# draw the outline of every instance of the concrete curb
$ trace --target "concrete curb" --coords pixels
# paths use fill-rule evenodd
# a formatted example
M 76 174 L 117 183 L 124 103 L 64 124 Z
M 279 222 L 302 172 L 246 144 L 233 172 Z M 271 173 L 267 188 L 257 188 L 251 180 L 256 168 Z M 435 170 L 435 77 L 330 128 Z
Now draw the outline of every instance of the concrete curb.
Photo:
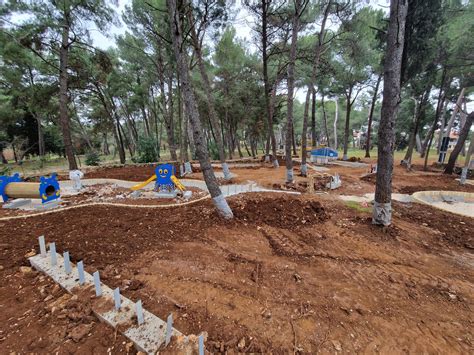
M 416 202 L 434 207 L 444 211 L 467 217 L 474 218 L 474 193 L 470 193 L 455 191 L 421 191 L 413 193 L 412 197 Z M 469 204 L 472 206 L 471 208 L 462 206 L 448 205 L 447 201 L 456 203 Z

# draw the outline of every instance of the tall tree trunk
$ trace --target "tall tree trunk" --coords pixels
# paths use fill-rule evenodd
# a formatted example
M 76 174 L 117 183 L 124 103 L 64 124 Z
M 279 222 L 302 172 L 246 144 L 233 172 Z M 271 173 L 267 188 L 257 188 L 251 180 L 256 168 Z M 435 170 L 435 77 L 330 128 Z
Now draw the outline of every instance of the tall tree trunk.
M 447 106 L 449 101 L 445 98 L 443 108 L 441 114 L 441 122 L 438 136 L 437 153 L 438 154 L 440 153 L 442 142 L 443 134 L 446 123 L 446 116 Z
M 434 135 L 434 129 L 429 131 L 429 139 L 426 149 L 425 147 L 424 159 L 424 163 L 423 170 L 426 171 L 427 169 L 428 159 L 429 155 L 429 151 L 431 147 Z
M 418 131 L 415 137 L 416 143 L 416 150 L 417 152 L 421 152 L 421 147 L 422 145 L 420 135 Z
M 311 127 L 312 147 L 316 147 L 317 146 L 316 127 L 316 91 L 314 87 L 312 87 L 312 97 L 311 116 Z M 329 146 L 329 141 L 328 144 Z
M 115 142 L 115 146 L 116 148 L 114 152 L 114 160 L 117 152 L 119 153 L 119 157 L 121 164 L 123 164 L 125 163 L 122 163 L 123 159 L 122 153 L 122 145 L 117 128 L 117 125 L 112 121 L 113 126 L 113 130 L 112 131 Z
M 345 128 L 344 132 L 343 153 L 343 159 L 344 161 L 348 160 L 348 146 L 350 130 L 350 121 L 351 109 L 352 105 L 351 103 L 352 91 L 353 87 L 350 87 L 348 92 L 346 96 L 346 111 Z
M 267 52 L 268 48 L 268 36 L 267 32 L 268 28 L 268 21 L 267 17 L 269 8 L 270 8 L 271 0 L 261 0 L 262 8 L 262 21 L 261 25 L 262 33 L 262 55 L 263 73 L 265 96 L 265 103 L 267 116 L 268 132 L 271 141 L 273 166 L 276 168 L 279 166 L 277 158 L 277 154 L 276 143 L 275 135 L 273 129 L 273 111 L 271 107 L 271 102 L 270 97 L 272 89 L 269 82 L 268 71 L 268 56 Z
M 84 126 L 80 120 L 78 113 L 76 104 L 74 100 L 74 98 L 72 101 L 74 110 L 74 114 L 73 116 L 79 127 L 80 128 L 83 139 L 85 140 L 87 145 L 90 150 L 93 150 L 93 147 L 88 134 L 87 133 L 84 127 Z
M 429 130 L 422 145 L 420 156 L 422 158 L 425 156 L 428 144 L 428 142 L 431 142 L 439 120 L 439 117 L 442 110 L 441 110 L 444 100 L 445 93 L 444 91 L 444 87 L 446 79 L 446 69 L 444 66 L 441 78 L 441 82 L 439 87 L 439 91 L 437 103 L 434 120 L 432 125 Z M 425 169 L 426 171 L 426 166 Z
M 13 142 L 11 145 L 13 152 L 15 163 L 18 163 L 18 156 L 16 150 L 15 145 Z
M 103 154 L 106 155 L 110 155 L 110 151 L 108 142 L 107 133 L 105 130 L 102 134 L 103 136 Z
M 35 114 L 34 116 L 37 122 L 38 140 L 38 152 L 40 157 L 43 157 L 45 154 L 45 148 L 44 135 L 41 122 L 41 119 Z
M 212 90 L 208 76 L 203 59 L 201 47 L 195 27 L 192 11 L 189 11 L 188 16 L 188 20 L 190 21 L 191 31 L 191 37 L 196 58 L 204 89 L 206 101 L 208 108 L 211 128 L 214 133 L 214 137 L 217 147 L 219 158 L 221 163 L 224 176 L 224 179 L 229 180 L 232 176 L 225 158 L 225 153 L 220 124 L 215 109 L 214 97 L 212 95 Z M 238 146 L 239 152 L 240 155 L 240 146 Z
M 166 79 L 165 76 L 165 66 L 163 62 L 162 47 L 160 42 L 159 44 L 160 48 L 158 52 L 158 73 L 161 96 L 160 94 L 162 111 L 165 123 L 168 142 L 171 158 L 171 160 L 176 161 L 177 159 L 176 148 L 174 140 L 174 124 L 173 119 L 172 96 L 173 96 L 172 89 L 172 72 L 169 73 L 168 84 L 167 82 L 168 87 L 169 107 L 167 105 L 165 86 Z M 160 141 L 161 144 L 161 138 Z
M 417 98 L 412 98 L 415 102 L 413 117 L 410 127 L 408 143 L 407 150 L 403 160 L 409 163 L 408 164 L 407 166 L 410 166 L 409 158 L 413 155 L 412 154 L 414 147 L 415 143 L 415 139 L 414 132 L 418 129 L 414 127 L 417 125 L 418 121 L 417 121 L 419 116 L 418 111 L 419 113 L 419 107 L 421 104 L 415 99 Z
M 121 164 L 125 164 L 126 159 L 125 152 L 124 144 L 122 134 L 121 132 L 119 119 L 116 113 L 114 113 L 115 121 L 115 125 L 117 132 L 117 136 L 118 150 L 120 161 Z
M 117 132 L 119 156 L 121 164 L 125 164 L 126 160 L 125 147 L 124 142 L 124 138 L 121 131 L 121 126 L 119 117 L 116 105 L 115 104 L 114 99 L 112 95 L 107 95 L 107 92 L 105 92 L 103 97 L 108 97 L 108 99 L 110 103 L 111 113 L 110 111 L 111 119 L 116 121 L 115 122 Z
M 325 35 L 326 35 L 326 24 L 330 11 L 332 4 L 332 0 L 329 0 L 325 8 L 318 37 L 318 39 L 315 43 L 314 53 L 315 51 L 310 80 L 310 85 L 312 88 L 312 119 L 311 123 L 313 144 L 316 145 L 316 106 L 316 91 L 314 87 L 318 68 L 322 51 L 323 51 Z M 326 127 L 326 136 L 327 134 L 327 124 Z M 329 139 L 328 144 L 329 146 Z
M 60 61 L 59 84 L 59 116 L 65 151 L 69 166 L 69 170 L 77 170 L 78 168 L 74 153 L 72 142 L 70 124 L 70 120 L 68 110 L 68 75 L 67 71 L 68 63 L 68 52 L 70 44 L 69 41 L 69 33 L 70 29 L 69 24 L 69 12 L 65 10 L 62 28 L 62 39 L 60 49 Z
M 183 114 L 183 103 L 181 98 L 182 96 L 180 79 L 178 74 L 178 87 L 177 85 L 178 93 L 178 111 L 181 122 L 182 120 L 181 127 L 180 150 L 180 162 L 185 163 L 189 161 L 188 146 L 187 132 L 188 128 L 188 120 Z
M 152 116 L 153 116 L 153 120 L 151 125 L 153 128 L 153 133 L 152 138 L 154 133 L 154 143 L 157 162 L 160 158 L 160 154 L 159 131 L 159 123 L 160 121 L 158 117 L 158 109 L 154 91 L 153 86 L 149 87 L 149 98 L 151 99 L 151 103 L 149 103 L 149 110 Z M 134 128 L 131 132 L 132 142 L 137 142 L 134 134 L 136 130 Z
M 435 113 L 435 117 L 432 124 L 422 145 L 421 150 L 420 157 L 423 158 L 430 154 L 429 153 L 429 152 L 436 128 L 439 122 L 440 110 L 442 111 L 442 108 L 439 107 L 439 104 L 443 105 L 443 101 L 440 103 L 439 102 Z M 424 170 L 426 170 L 426 165 L 427 159 L 425 159 L 425 163 Z M 442 128 L 440 128 L 440 133 L 442 130 Z
M 449 139 L 451 131 L 452 128 L 457 114 L 460 108 L 461 103 L 464 97 L 465 89 L 466 88 L 462 88 L 461 92 L 453 109 L 453 111 L 450 119 L 446 128 L 446 132 L 443 133 L 441 141 L 442 140 L 446 139 L 445 138 Z M 446 153 L 440 156 L 439 163 L 444 163 L 445 157 L 445 156 L 447 152 L 443 152 Z
M 243 141 L 244 147 L 249 157 L 251 157 L 249 156 L 255 157 L 253 153 L 253 148 L 251 152 L 249 149 L 247 143 L 247 139 L 244 139 Z M 251 147 L 252 149 L 252 146 Z
M 329 148 L 329 131 L 327 121 L 327 116 L 325 108 L 324 98 L 324 94 L 322 94 L 321 103 L 321 105 L 323 113 L 323 122 L 326 138 L 326 143 Z
M 406 153 L 404 159 L 407 163 L 407 166 L 410 167 L 412 159 L 413 151 L 415 148 L 415 146 L 418 151 L 422 149 L 419 146 L 419 126 L 423 117 L 424 117 L 427 104 L 428 104 L 429 97 L 431 90 L 431 85 L 429 85 L 421 97 L 419 102 L 414 121 L 410 134 L 410 138 L 408 148 Z
M 309 104 L 310 102 L 313 90 L 313 86 L 309 86 L 307 92 L 305 102 L 303 120 L 302 136 L 301 147 L 301 152 L 302 152 L 300 172 L 302 176 L 307 176 L 307 151 L 306 153 L 307 145 L 307 133 Z
M 122 145 L 125 145 L 129 151 L 131 157 L 133 158 L 134 154 L 134 152 L 132 146 L 131 141 L 127 135 L 125 130 L 124 129 L 124 128 L 120 122 L 118 122 L 119 133 L 121 134 L 123 142 L 122 141 Z M 124 158 L 125 156 L 125 147 L 124 149 Z
M 296 138 L 294 128 L 294 124 L 293 122 L 292 129 L 292 143 L 293 155 L 297 155 L 296 142 Z
M 243 158 L 243 155 L 241 150 L 240 139 L 237 134 L 236 136 L 236 144 L 239 155 L 239 158 Z
M 384 94 L 382 104 L 380 126 L 378 132 L 378 150 L 375 200 L 373 210 L 373 223 L 387 226 L 391 224 L 391 204 L 392 184 L 393 166 L 395 142 L 395 123 L 401 98 L 400 97 L 401 85 L 400 81 L 401 77 L 401 66 L 404 43 L 406 18 L 408 7 L 408 1 L 404 0 L 391 0 L 390 5 L 390 17 L 387 34 L 387 43 L 384 67 Z
M 466 154 L 464 166 L 464 168 L 468 168 L 470 165 L 472 155 L 474 151 L 474 131 L 471 135 L 470 145 Z
M 144 100 L 144 96 L 142 92 L 142 90 L 140 90 L 140 111 L 141 111 L 144 124 L 145 128 L 145 132 L 147 137 L 151 137 L 151 130 L 148 118 L 146 112 Z M 137 73 L 137 84 L 140 88 L 141 86 L 140 73 Z
M 467 117 L 467 107 L 466 100 L 464 100 L 463 111 L 462 109 L 461 116 L 461 127 L 463 127 L 466 121 Z M 464 157 L 466 153 L 465 148 L 465 144 L 462 146 L 461 155 Z
M 294 86 L 295 78 L 294 74 L 296 55 L 296 50 L 299 27 L 301 6 L 301 0 L 295 0 L 294 5 L 294 12 L 292 22 L 292 30 L 290 51 L 287 72 L 287 85 L 288 89 L 287 98 L 287 120 L 286 127 L 287 125 L 285 148 L 285 161 L 287 173 L 286 176 L 286 182 L 293 182 L 293 166 L 291 149 L 293 134 L 293 120 Z
M 445 174 L 451 174 L 453 173 L 456 161 L 469 134 L 474 118 L 474 110 L 466 117 L 466 121 L 460 132 L 457 142 L 453 150 L 450 155 L 449 159 L 444 171 Z
M 366 151 L 365 156 L 366 158 L 370 158 L 371 136 L 372 123 L 373 119 L 373 115 L 377 99 L 379 87 L 382 77 L 381 73 L 378 77 L 372 98 L 371 106 L 370 108 L 368 121 L 368 125 L 366 143 Z
M 3 164 L 8 164 L 8 160 L 6 158 L 4 154 L 3 149 L 1 149 L 0 152 L 0 157 Z
M 89 149 L 92 150 L 94 149 L 88 134 L 87 133 L 84 127 L 84 126 L 80 120 L 79 116 L 75 115 L 75 120 L 77 123 L 81 131 L 82 136 L 86 143 Z
M 178 160 L 177 156 L 175 140 L 175 136 L 174 109 L 173 90 L 172 86 L 173 82 L 172 77 L 173 79 L 173 75 L 170 71 L 169 75 L 168 86 L 168 97 L 169 107 L 167 111 L 168 113 L 168 119 L 166 123 L 167 129 L 168 141 L 171 159 L 173 162 Z
M 189 75 L 189 69 L 185 50 L 183 47 L 182 26 L 181 28 L 180 18 L 183 13 L 179 13 L 176 6 L 176 0 L 167 0 L 167 5 L 171 26 L 171 37 L 173 44 L 174 54 L 181 80 L 184 104 L 186 115 L 189 118 L 192 129 L 196 152 L 205 181 L 214 203 L 217 210 L 221 216 L 228 219 L 233 218 L 233 214 L 220 189 L 209 159 L 209 155 L 202 127 L 191 81 Z
M 333 125 L 334 137 L 334 149 L 338 150 L 338 143 L 337 130 L 338 112 L 338 98 L 336 98 L 335 103 L 335 116 Z M 328 143 L 329 145 L 329 142 Z
M 131 116 L 129 108 L 123 100 L 120 100 L 121 105 L 123 110 L 124 111 L 128 126 L 131 133 L 132 140 L 136 145 L 138 141 L 138 132 L 136 126 L 136 124 L 132 116 Z

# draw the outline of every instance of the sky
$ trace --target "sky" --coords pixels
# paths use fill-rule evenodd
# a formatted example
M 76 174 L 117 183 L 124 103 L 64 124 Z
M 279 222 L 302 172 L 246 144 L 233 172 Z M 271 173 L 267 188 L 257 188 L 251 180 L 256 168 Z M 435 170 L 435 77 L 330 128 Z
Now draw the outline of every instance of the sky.
M 236 36 L 247 44 L 247 49 L 251 52 L 256 51 L 256 47 L 253 44 L 253 32 L 254 20 L 243 4 L 241 0 L 236 0 L 233 6 L 234 8 L 235 18 L 230 21 L 230 23 L 236 30 Z M 102 49 L 106 49 L 115 46 L 115 41 L 114 36 L 120 35 L 125 33 L 128 27 L 121 21 L 121 15 L 127 5 L 131 4 L 132 0 L 119 0 L 117 9 L 116 9 L 122 24 L 120 27 L 116 26 L 111 26 L 106 36 L 93 27 L 90 31 L 90 34 L 94 45 Z M 373 0 L 369 1 L 365 0 L 364 3 L 370 3 L 373 7 L 381 9 L 388 12 L 389 0 Z M 300 102 L 304 102 L 306 93 L 303 88 L 296 88 L 295 96 Z
M 253 43 L 253 32 L 254 20 L 243 4 L 243 0 L 235 0 L 233 13 L 237 13 L 230 23 L 236 30 L 236 35 L 247 44 L 247 49 L 251 52 L 257 51 Z M 122 13 L 127 5 L 131 5 L 132 0 L 118 0 L 118 4 L 116 10 L 121 26 L 111 25 L 106 34 L 101 33 L 91 22 L 90 35 L 94 45 L 102 49 L 106 49 L 115 46 L 115 36 L 123 34 L 127 31 L 127 27 L 121 19 Z M 362 4 L 370 4 L 373 8 L 381 9 L 387 13 L 389 10 L 389 0 L 363 0 Z M 297 88 L 295 94 L 296 99 L 302 103 L 305 99 L 305 88 Z M 474 110 L 474 95 L 471 95 L 470 101 L 467 106 L 469 112 Z M 15 22 L 22 22 L 21 16 L 12 20 Z
M 235 10 L 238 10 L 237 14 L 234 19 L 230 22 L 236 30 L 236 34 L 238 38 L 245 40 L 250 44 L 252 41 L 253 32 L 252 28 L 254 21 L 249 13 L 246 9 L 241 0 L 237 0 L 233 6 Z M 116 10 L 120 18 L 122 25 L 122 27 L 112 26 L 108 32 L 108 37 L 107 37 L 96 29 L 91 29 L 91 36 L 95 45 L 102 49 L 106 49 L 115 45 L 113 36 L 116 35 L 124 34 L 127 29 L 126 25 L 121 20 L 121 15 L 127 5 L 131 4 L 132 0 L 119 0 L 117 9 Z M 374 7 L 378 9 L 382 9 L 386 12 L 388 12 L 389 0 L 366 0 L 362 3 L 369 3 Z

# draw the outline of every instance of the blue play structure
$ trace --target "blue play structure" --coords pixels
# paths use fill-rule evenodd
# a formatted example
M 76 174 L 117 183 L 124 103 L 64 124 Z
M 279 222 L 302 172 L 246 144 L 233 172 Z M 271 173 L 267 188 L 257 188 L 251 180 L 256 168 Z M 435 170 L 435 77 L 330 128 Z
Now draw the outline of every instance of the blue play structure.
M 338 158 L 338 152 L 334 149 L 326 147 L 322 147 L 324 148 L 319 148 L 311 150 L 311 156 L 318 157 L 326 157 L 330 159 L 328 160 L 333 160 Z
M 136 185 L 131 187 L 131 190 L 135 191 L 139 190 L 143 188 L 151 182 L 156 180 L 155 185 L 155 191 L 159 192 L 172 193 L 177 188 L 183 192 L 186 190 L 183 184 L 174 176 L 175 168 L 173 164 L 159 164 L 155 169 L 155 174 L 145 181 Z
M 0 176 L 0 194 L 4 203 L 11 199 L 18 198 L 40 198 L 43 204 L 57 199 L 60 197 L 60 189 L 56 174 L 54 172 L 50 177 L 40 176 L 40 183 L 30 182 L 23 182 L 18 173 L 17 173 L 12 176 Z
M 172 176 L 174 176 L 175 169 L 173 164 L 161 164 L 155 167 L 155 171 L 156 179 L 155 186 L 155 190 L 158 191 L 166 190 L 170 191 L 174 191 L 175 184 L 172 180 Z

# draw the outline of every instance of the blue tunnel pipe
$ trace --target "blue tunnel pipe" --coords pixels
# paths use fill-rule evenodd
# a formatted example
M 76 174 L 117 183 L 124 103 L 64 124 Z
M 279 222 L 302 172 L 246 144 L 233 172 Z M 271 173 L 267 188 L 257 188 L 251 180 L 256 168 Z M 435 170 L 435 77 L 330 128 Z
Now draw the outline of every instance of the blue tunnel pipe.
M 60 198 L 60 189 L 56 174 L 54 172 L 50 177 L 40 176 L 40 183 L 30 182 L 23 182 L 18 173 L 11 176 L 0 176 L 0 194 L 2 197 L 4 203 L 13 198 L 40 198 L 43 204 Z
M 55 200 L 60 198 L 60 188 L 59 184 L 57 180 L 57 174 L 53 173 L 49 178 L 44 176 L 40 176 L 40 183 L 39 190 L 42 201 L 44 203 Z M 52 188 L 54 188 L 54 192 L 51 193 Z
M 6 193 L 5 189 L 8 184 L 14 182 L 22 182 L 22 180 L 19 175 L 19 173 L 17 173 L 12 176 L 0 176 L 0 195 L 2 196 L 3 202 L 8 202 L 9 198 Z

